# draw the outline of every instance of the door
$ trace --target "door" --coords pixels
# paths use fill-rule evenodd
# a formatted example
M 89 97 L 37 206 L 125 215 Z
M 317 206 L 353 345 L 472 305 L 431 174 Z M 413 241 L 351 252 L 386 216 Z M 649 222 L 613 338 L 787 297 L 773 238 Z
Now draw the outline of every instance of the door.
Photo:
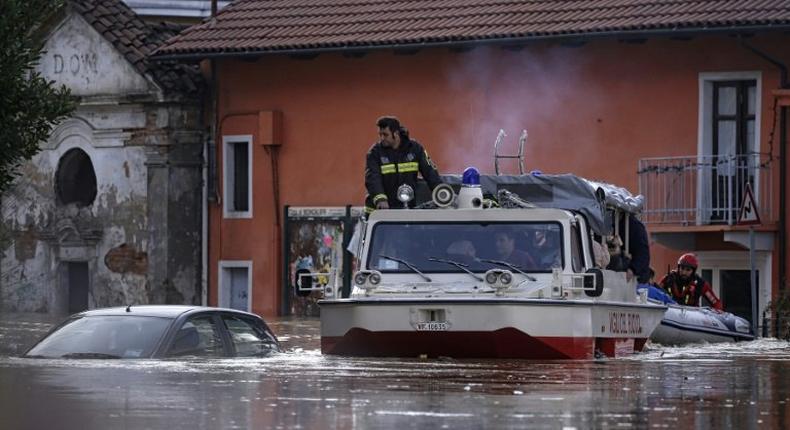
M 724 304 L 724 310 L 730 312 L 751 322 L 752 320 L 752 306 L 751 293 L 750 270 L 720 270 L 720 286 L 721 298 Z M 757 285 L 759 285 L 759 271 L 757 271 L 756 276 Z
M 89 270 L 87 262 L 67 262 L 68 297 L 68 313 L 77 313 L 88 309 L 89 277 Z
M 230 308 L 245 311 L 249 311 L 248 306 L 248 300 L 249 272 L 247 268 L 230 268 L 230 295 Z
M 742 201 L 746 182 L 755 183 L 754 168 L 759 162 L 759 154 L 755 153 L 754 144 L 755 126 L 756 80 L 735 80 L 713 82 L 712 119 L 712 153 L 710 158 L 712 175 L 711 186 L 712 205 L 711 222 L 733 224 L 737 219 L 738 209 Z

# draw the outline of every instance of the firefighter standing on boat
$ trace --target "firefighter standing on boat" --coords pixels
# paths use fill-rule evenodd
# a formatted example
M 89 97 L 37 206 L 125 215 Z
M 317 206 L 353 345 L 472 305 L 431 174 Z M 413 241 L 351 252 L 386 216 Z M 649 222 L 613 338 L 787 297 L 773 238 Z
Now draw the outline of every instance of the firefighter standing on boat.
M 661 287 L 680 304 L 690 306 L 700 306 L 700 298 L 704 296 L 710 303 L 712 308 L 719 310 L 723 308 L 721 300 L 715 294 L 709 283 L 695 273 L 699 265 L 698 258 L 693 254 L 689 253 L 681 256 L 678 261 L 677 268 L 664 276 L 660 283 Z
M 365 201 L 365 213 L 369 214 L 376 209 L 400 208 L 404 205 L 397 199 L 397 188 L 405 184 L 416 190 L 417 177 L 418 173 L 423 177 L 432 191 L 441 181 L 437 168 L 423 147 L 416 141 L 409 138 L 408 132 L 400 123 L 396 117 L 385 116 L 377 119 L 379 141 L 373 145 L 367 154 L 365 176 L 365 183 L 367 194 Z M 408 203 L 411 208 L 416 204 L 414 199 Z

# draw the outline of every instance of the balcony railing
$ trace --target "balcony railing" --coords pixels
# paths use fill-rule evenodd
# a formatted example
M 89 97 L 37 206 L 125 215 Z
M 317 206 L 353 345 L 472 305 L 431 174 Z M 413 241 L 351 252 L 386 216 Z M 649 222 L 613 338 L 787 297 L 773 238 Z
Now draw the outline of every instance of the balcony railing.
M 648 158 L 639 160 L 638 172 L 640 193 L 645 196 L 645 206 L 642 217 L 644 222 L 652 224 L 701 225 L 721 224 L 730 225 L 737 223 L 746 188 L 746 182 L 750 183 L 762 222 L 772 220 L 772 162 L 776 160 L 771 158 L 768 154 L 754 153 L 745 155 Z

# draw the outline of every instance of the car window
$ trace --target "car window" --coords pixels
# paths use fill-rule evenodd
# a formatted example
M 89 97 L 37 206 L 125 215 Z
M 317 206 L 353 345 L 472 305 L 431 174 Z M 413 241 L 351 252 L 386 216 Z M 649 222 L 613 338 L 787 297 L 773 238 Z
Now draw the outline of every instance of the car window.
M 211 316 L 199 316 L 188 319 L 177 332 L 167 355 L 170 356 L 189 356 L 212 357 L 219 357 L 224 356 L 224 351 L 220 331 Z
M 168 318 L 148 317 L 129 315 L 119 316 L 94 316 L 74 318 L 49 335 L 32 349 L 26 353 L 27 356 L 50 357 L 98 358 L 145 358 L 150 356 L 172 320 Z
M 246 357 L 267 355 L 272 351 L 277 349 L 276 343 L 272 337 L 266 332 L 260 324 L 251 319 L 225 315 L 223 320 L 229 332 L 236 351 L 236 355 Z

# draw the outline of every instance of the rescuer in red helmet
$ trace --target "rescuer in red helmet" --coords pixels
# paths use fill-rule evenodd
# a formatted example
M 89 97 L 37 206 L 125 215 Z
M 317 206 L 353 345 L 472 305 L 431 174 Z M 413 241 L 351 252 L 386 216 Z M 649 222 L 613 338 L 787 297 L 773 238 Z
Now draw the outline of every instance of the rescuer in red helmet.
M 660 286 L 680 304 L 690 306 L 700 306 L 700 297 L 704 296 L 711 303 L 711 307 L 718 310 L 722 310 L 722 302 L 714 293 L 709 283 L 695 273 L 700 265 L 697 258 L 693 253 L 687 253 L 680 257 L 677 264 L 677 269 L 670 272 L 660 281 Z

